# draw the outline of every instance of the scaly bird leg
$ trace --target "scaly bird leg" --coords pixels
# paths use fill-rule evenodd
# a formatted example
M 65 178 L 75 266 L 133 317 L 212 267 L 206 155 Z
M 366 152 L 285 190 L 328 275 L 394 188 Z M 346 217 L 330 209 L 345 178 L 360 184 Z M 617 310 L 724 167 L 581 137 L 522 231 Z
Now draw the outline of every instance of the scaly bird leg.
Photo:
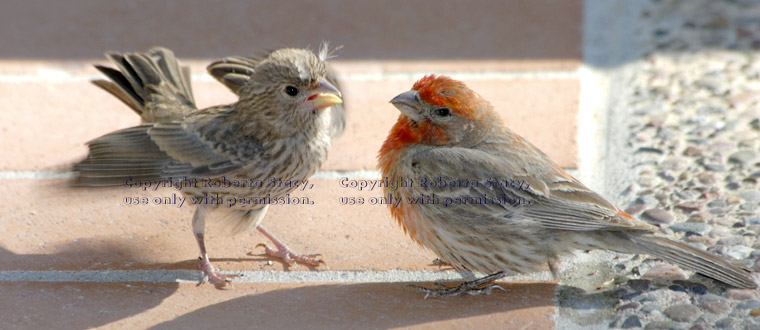
M 439 283 L 436 283 L 437 289 L 431 289 L 415 285 L 409 285 L 421 293 L 425 293 L 425 299 L 429 296 L 436 297 L 441 297 L 458 296 L 464 293 L 472 295 L 489 294 L 491 293 L 493 289 L 500 289 L 506 291 L 504 288 L 498 285 L 490 283 L 506 276 L 505 272 L 501 271 L 472 281 L 466 282 L 454 287 L 449 287 Z M 480 287 L 485 284 L 488 284 L 482 287 Z
M 233 275 L 223 274 L 212 265 L 206 251 L 204 240 L 205 214 L 205 209 L 198 207 L 193 218 L 193 228 L 196 239 L 200 249 L 199 267 L 203 272 L 205 277 L 218 288 L 223 288 L 233 278 L 238 275 Z
M 263 227 L 259 225 L 257 229 L 275 245 L 276 250 L 272 249 L 262 242 L 255 247 L 263 246 L 267 255 L 282 259 L 286 264 L 291 265 L 295 262 L 311 265 L 315 267 L 325 263 L 324 261 L 318 258 L 322 254 L 297 254 L 290 250 L 288 246 L 269 232 Z

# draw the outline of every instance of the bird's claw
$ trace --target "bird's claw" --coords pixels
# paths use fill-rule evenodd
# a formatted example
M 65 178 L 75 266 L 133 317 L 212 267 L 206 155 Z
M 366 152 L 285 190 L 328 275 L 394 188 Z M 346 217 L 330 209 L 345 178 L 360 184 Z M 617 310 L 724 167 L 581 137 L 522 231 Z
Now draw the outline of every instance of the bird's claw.
M 465 293 L 472 295 L 477 295 L 484 294 L 489 295 L 491 294 L 493 289 L 499 289 L 505 292 L 507 292 L 505 288 L 499 285 L 495 284 L 490 284 L 484 287 L 473 289 Z
M 447 286 L 440 283 L 434 283 L 436 288 L 433 289 L 415 285 L 408 285 L 420 293 L 425 293 L 425 299 L 429 297 L 445 297 L 460 296 L 461 294 L 478 295 L 484 294 L 489 295 L 492 293 L 493 289 L 499 289 L 506 292 L 506 289 L 499 285 L 495 284 L 489 284 L 483 287 L 479 287 L 476 285 L 472 285 L 472 282 L 466 282 L 460 285 L 452 287 Z
M 276 250 L 272 249 L 267 245 L 263 243 L 260 243 L 255 246 L 255 248 L 263 247 L 267 255 L 281 259 L 284 262 L 289 265 L 291 265 L 296 262 L 316 267 L 321 264 L 326 266 L 326 262 L 318 258 L 323 255 L 318 253 L 314 254 L 297 254 L 292 251 L 286 246 L 280 247 Z
M 215 285 L 216 288 L 220 289 L 227 288 L 228 282 L 232 287 L 232 279 L 241 275 L 233 274 L 224 274 L 214 267 L 209 261 L 199 257 L 199 268 L 203 271 L 203 276 L 201 280 L 198 285 L 205 283 L 207 281 Z

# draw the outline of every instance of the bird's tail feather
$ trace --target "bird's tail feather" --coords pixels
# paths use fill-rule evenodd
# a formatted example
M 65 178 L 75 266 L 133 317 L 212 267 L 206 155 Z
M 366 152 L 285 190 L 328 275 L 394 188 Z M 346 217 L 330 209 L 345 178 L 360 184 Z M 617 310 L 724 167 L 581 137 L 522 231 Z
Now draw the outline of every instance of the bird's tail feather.
M 757 285 L 751 276 L 750 270 L 737 265 L 726 259 L 705 251 L 690 246 L 684 243 L 675 241 L 662 237 L 651 235 L 640 235 L 632 237 L 636 247 L 643 252 L 694 271 L 714 279 L 739 288 L 757 288 Z
M 190 82 L 190 69 L 179 65 L 172 51 L 166 48 L 156 47 L 144 53 L 107 53 L 106 57 L 117 67 L 113 68 L 99 65 L 94 66 L 110 79 L 93 80 L 93 84 L 112 94 L 140 115 L 144 122 L 152 122 L 179 119 L 189 112 L 195 110 L 195 104 Z

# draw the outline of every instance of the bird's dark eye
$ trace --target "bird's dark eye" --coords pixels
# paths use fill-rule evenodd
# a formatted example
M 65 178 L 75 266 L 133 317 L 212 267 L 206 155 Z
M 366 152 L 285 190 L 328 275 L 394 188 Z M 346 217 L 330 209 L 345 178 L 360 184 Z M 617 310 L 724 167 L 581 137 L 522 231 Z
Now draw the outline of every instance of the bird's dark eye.
M 299 92 L 297 88 L 289 85 L 285 87 L 285 93 L 290 96 L 296 96 L 298 93 Z
M 439 117 L 446 117 L 451 115 L 451 112 L 449 108 L 448 108 L 442 107 L 444 108 L 438 108 L 434 110 L 434 114 Z

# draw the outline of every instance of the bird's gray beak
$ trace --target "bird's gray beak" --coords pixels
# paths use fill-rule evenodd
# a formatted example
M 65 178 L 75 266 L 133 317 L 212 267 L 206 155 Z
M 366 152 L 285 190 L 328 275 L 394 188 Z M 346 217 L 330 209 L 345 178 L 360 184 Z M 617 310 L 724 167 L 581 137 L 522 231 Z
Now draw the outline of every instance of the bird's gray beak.
M 415 122 L 421 121 L 420 109 L 421 103 L 418 91 L 414 90 L 410 90 L 400 94 L 393 98 L 390 102 L 392 104 L 405 115 L 410 119 Z
M 339 104 L 343 103 L 342 96 L 341 92 L 332 84 L 325 79 L 322 78 L 317 81 L 317 86 L 311 89 L 312 96 L 311 94 L 308 98 L 308 101 L 314 102 L 316 109 L 323 109 L 333 105 Z

